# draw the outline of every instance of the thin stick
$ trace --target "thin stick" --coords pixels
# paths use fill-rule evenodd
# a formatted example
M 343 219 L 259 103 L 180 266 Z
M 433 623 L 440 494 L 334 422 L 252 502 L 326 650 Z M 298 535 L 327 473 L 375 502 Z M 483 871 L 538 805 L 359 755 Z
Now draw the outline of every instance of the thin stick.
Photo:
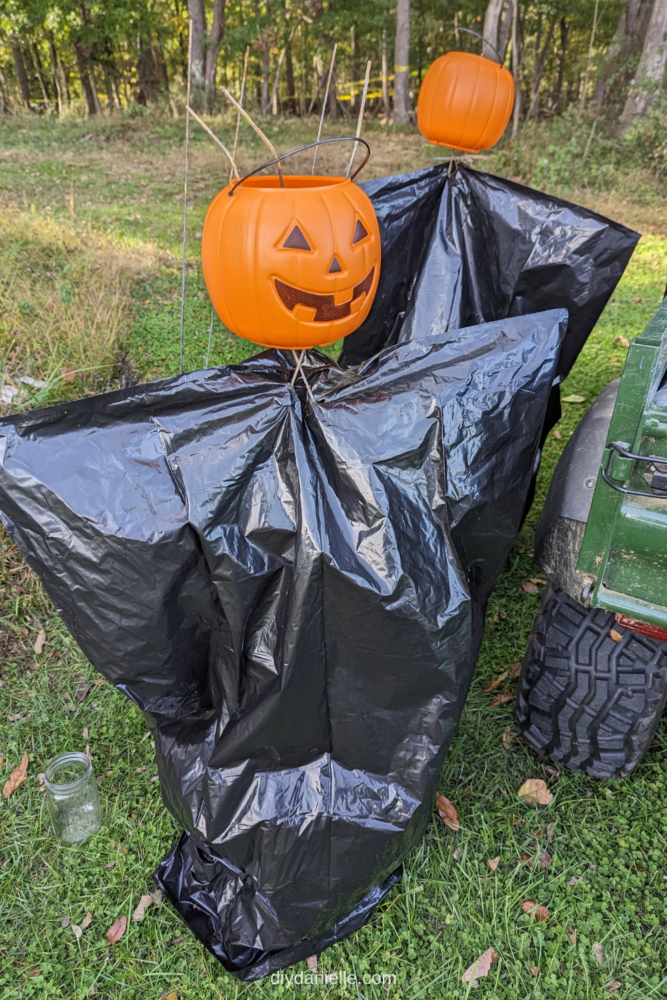
M 189 106 L 186 106 L 186 110 L 207 133 L 220 147 L 230 160 L 232 171 L 235 173 L 237 181 L 240 177 L 240 176 L 234 162 L 233 156 L 226 147 L 205 123 Z
M 330 87 L 335 61 L 337 49 L 337 43 L 335 43 L 332 55 L 323 102 L 318 131 L 317 140 L 319 142 L 322 131 L 324 118 L 328 101 Z M 314 155 L 313 164 L 311 174 L 314 176 L 319 147 L 316 147 Z
M 243 102 L 249 54 L 249 46 L 247 46 L 245 54 L 244 63 L 242 82 L 240 94 L 240 102 L 241 106 Z M 237 114 L 237 119 L 234 143 L 232 154 L 232 164 L 235 169 L 235 159 L 237 148 L 238 139 L 240 127 L 241 115 L 239 111 Z M 230 170 L 230 184 L 232 177 L 232 173 Z
M 209 368 L 209 362 L 212 339 L 213 327 L 214 326 L 215 310 L 212 310 L 210 325 L 206 357 L 205 368 Z
M 241 106 L 224 86 L 221 86 L 220 89 L 227 98 L 232 103 L 265 143 L 271 151 L 275 159 L 279 155 L 268 138 L 256 124 L 245 110 Z M 277 166 L 280 179 L 280 186 L 284 187 L 282 172 L 279 162 Z
M 315 405 L 315 400 L 311 389 L 306 377 L 305 373 L 301 367 L 300 373 L 303 381 L 306 387 L 307 392 L 312 404 Z M 302 353 L 305 353 L 305 349 Z
M 295 370 L 292 378 L 290 384 L 293 387 L 299 373 L 303 357 L 303 352 L 302 350 L 298 356 L 296 350 L 291 350 L 294 357 L 296 364 Z
M 182 274 L 182 293 L 180 339 L 180 373 L 184 372 L 184 325 L 185 303 L 186 261 L 187 219 L 188 177 L 189 137 L 190 114 L 189 110 L 191 89 L 192 39 L 192 31 L 193 23 L 191 18 L 189 24 L 188 59 L 186 114 L 186 132 L 184 178 L 184 204 L 183 227 Z
M 356 138 L 360 137 L 362 128 L 364 111 L 369 83 L 370 73 L 372 64 L 370 60 L 367 63 L 366 72 L 356 132 Z M 357 143 L 355 143 L 351 156 L 346 175 L 346 181 L 349 177 L 351 172 L 357 149 Z

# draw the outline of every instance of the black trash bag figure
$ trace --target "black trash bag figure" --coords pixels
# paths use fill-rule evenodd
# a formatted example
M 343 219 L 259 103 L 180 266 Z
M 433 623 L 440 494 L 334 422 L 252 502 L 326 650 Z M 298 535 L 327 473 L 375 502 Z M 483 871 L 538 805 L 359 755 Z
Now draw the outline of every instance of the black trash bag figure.
M 561 308 L 453 329 L 449 324 L 385 349 L 358 369 L 341 370 L 326 355 L 308 351 L 304 367 L 315 401 L 293 377 L 292 356 L 269 350 L 241 365 L 196 372 L 0 421 L 0 510 L 7 528 L 89 660 L 144 711 L 154 732 L 163 800 L 185 832 L 154 875 L 185 921 L 231 973 L 253 981 L 317 952 L 360 927 L 399 877 L 400 863 L 420 838 L 430 817 L 436 776 L 456 729 L 481 643 L 485 605 L 518 531 L 539 456 L 540 440 L 568 321 Z M 613 290 L 634 235 L 627 231 L 595 275 L 585 259 L 590 295 L 599 302 Z M 403 246 L 383 247 L 383 276 Z M 396 328 L 382 297 L 376 304 L 385 329 Z M 576 257 L 582 243 L 576 232 L 561 254 Z

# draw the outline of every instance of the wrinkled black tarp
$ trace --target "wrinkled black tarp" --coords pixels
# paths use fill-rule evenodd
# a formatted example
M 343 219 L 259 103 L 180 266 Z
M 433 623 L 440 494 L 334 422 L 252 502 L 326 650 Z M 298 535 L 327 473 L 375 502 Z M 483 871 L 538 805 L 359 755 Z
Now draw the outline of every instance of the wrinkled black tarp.
M 394 343 L 517 315 L 523 315 L 558 306 L 569 310 L 569 323 L 559 362 L 560 379 L 569 371 L 624 270 L 640 235 L 591 211 L 507 180 L 461 167 L 448 177 L 448 163 L 427 170 L 365 182 L 361 185 L 372 200 L 379 222 L 383 253 L 381 276 L 373 309 L 360 329 L 346 338 L 340 364 L 354 366 Z
M 270 350 L 241 365 L 198 372 L 0 421 L 0 509 L 9 530 L 89 660 L 148 714 L 155 738 L 163 799 L 185 832 L 155 873 L 157 880 L 189 925 L 230 972 L 252 980 L 318 951 L 360 927 L 396 879 L 395 872 L 429 820 L 435 777 L 456 729 L 481 642 L 484 605 L 514 542 L 539 456 L 539 441 L 567 321 L 564 309 L 473 325 L 450 328 L 388 348 L 358 370 L 338 370 L 326 356 L 309 351 L 304 366 L 316 397 L 311 405 L 300 382 L 291 389 L 292 357 Z M 427 272 L 429 242 L 442 192 L 442 170 L 386 180 L 376 200 L 386 236 L 388 186 L 441 184 L 427 211 L 420 193 L 396 199 L 396 223 L 414 208 L 412 228 L 421 227 L 421 260 L 416 235 L 408 274 L 404 239 L 383 243 L 382 278 Z M 609 294 L 622 268 L 619 248 L 603 265 L 588 250 L 568 266 L 592 300 Z M 393 330 L 390 279 L 373 307 L 378 329 Z M 447 309 L 451 288 L 440 275 L 431 281 L 432 313 Z

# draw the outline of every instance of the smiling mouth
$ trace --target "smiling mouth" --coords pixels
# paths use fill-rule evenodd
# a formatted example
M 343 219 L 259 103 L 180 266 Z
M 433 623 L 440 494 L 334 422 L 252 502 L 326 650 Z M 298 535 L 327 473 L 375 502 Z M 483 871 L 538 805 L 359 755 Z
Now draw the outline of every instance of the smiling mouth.
M 306 292 L 275 279 L 276 289 L 284 305 L 291 311 L 299 304 L 316 310 L 311 322 L 328 322 L 345 318 L 350 315 L 352 303 L 364 294 L 368 295 L 372 286 L 374 275 L 374 266 L 365 278 L 353 288 L 350 301 L 339 304 L 335 303 L 333 295 L 319 294 Z

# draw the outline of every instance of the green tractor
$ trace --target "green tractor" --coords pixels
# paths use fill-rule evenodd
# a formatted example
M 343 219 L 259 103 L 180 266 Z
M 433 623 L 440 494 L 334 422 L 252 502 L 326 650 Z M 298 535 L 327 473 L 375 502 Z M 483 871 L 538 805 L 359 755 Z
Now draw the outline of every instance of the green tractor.
M 536 530 L 535 558 L 548 580 L 524 658 L 517 697 L 518 728 L 526 741 L 537 752 L 572 770 L 605 779 L 629 776 L 649 747 L 667 699 L 667 299 L 641 334 L 630 345 L 622 378 L 608 384 L 582 419 L 559 459 Z

